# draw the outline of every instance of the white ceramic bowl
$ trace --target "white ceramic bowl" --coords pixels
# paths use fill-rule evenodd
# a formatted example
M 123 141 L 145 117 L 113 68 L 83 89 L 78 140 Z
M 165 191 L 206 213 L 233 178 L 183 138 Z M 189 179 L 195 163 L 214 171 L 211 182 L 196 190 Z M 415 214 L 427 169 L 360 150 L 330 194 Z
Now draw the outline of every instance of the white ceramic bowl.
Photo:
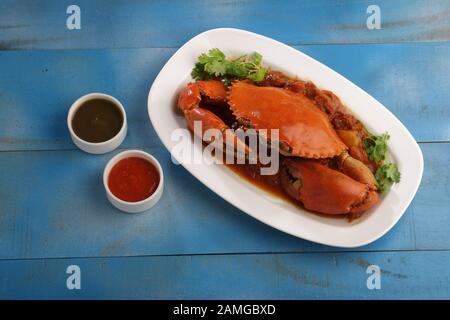
M 104 170 L 103 177 L 103 182 L 108 200 L 117 208 L 122 211 L 130 213 L 136 213 L 145 211 L 151 208 L 158 202 L 162 195 L 164 186 L 164 180 L 163 171 L 157 159 L 148 153 L 140 150 L 128 150 L 120 153 L 113 157 L 107 164 Z M 111 170 L 118 161 L 129 157 L 138 157 L 146 160 L 153 164 L 157 170 L 160 178 L 159 184 L 154 193 L 144 200 L 136 202 L 130 202 L 124 201 L 116 197 L 110 190 L 108 186 L 108 178 Z
M 106 94 L 100 93 L 90 93 L 79 98 L 73 103 L 69 110 L 67 119 L 67 123 L 68 127 L 72 140 L 77 147 L 84 151 L 88 153 L 95 154 L 103 154 L 111 151 L 117 148 L 123 141 L 126 135 L 127 131 L 127 122 L 125 110 L 122 104 L 117 99 L 112 96 Z M 93 99 L 102 99 L 107 100 L 111 102 L 117 106 L 121 112 L 123 117 L 123 123 L 121 128 L 119 132 L 112 138 L 108 140 L 103 142 L 95 143 L 89 142 L 82 139 L 76 135 L 72 127 L 72 120 L 75 113 L 82 104 L 87 101 Z

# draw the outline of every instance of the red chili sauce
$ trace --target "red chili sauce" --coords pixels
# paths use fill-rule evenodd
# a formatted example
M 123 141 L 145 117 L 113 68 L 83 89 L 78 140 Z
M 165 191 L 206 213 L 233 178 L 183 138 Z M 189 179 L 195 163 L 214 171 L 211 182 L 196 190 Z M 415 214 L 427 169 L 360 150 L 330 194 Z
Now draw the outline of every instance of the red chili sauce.
M 108 177 L 108 186 L 111 192 L 118 198 L 124 201 L 131 202 L 137 202 L 146 199 L 155 192 L 159 184 L 160 178 L 159 174 L 155 166 L 147 160 L 136 157 L 129 157 L 121 160 L 113 166 Z

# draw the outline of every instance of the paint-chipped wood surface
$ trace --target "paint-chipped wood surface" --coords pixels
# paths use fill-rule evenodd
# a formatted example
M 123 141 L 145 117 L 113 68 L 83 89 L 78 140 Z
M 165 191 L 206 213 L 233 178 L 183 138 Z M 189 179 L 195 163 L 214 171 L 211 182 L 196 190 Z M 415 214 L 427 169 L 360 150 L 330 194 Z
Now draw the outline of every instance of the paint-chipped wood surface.
M 339 298 L 450 298 L 450 204 L 450 59 L 450 1 L 375 1 L 381 9 L 381 30 L 368 30 L 366 25 L 368 1 L 237 1 L 74 1 L 81 8 L 82 30 L 67 30 L 66 23 L 68 1 L 10 1 L 0 1 L 0 298 Z M 199 32 L 222 26 L 242 28 L 269 36 L 293 46 L 335 69 L 382 102 L 406 125 L 419 143 L 424 155 L 425 169 L 421 186 L 411 205 L 399 223 L 383 238 L 365 247 L 347 250 L 323 246 L 289 236 L 260 223 L 225 202 L 170 160 L 170 156 L 157 137 L 148 119 L 146 102 L 149 88 L 159 70 L 180 45 Z M 120 149 L 139 148 L 152 152 L 162 163 L 166 177 L 166 188 L 162 199 L 154 209 L 142 215 L 125 215 L 115 210 L 105 198 L 101 177 L 104 166 L 114 153 L 100 156 L 86 155 L 73 145 L 66 127 L 67 109 L 78 96 L 95 91 L 108 93 L 121 100 L 127 111 L 130 131 Z M 82 269 L 82 290 L 67 290 L 65 269 L 74 263 Z M 368 290 L 366 268 L 375 264 L 381 268 L 382 290 Z

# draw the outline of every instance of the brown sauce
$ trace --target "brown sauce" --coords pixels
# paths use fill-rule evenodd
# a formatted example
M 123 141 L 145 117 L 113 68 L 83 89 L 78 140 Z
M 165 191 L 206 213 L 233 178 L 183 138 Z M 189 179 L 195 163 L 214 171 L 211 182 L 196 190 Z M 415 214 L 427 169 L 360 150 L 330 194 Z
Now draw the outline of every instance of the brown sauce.
M 84 102 L 76 111 L 72 120 L 72 127 L 76 135 L 83 140 L 88 142 L 95 143 L 103 142 L 109 140 L 118 134 L 123 125 L 124 119 L 121 110 L 112 102 L 105 99 L 98 98 Z
M 247 181 L 270 194 L 280 198 L 289 202 L 297 206 L 300 205 L 296 202 L 283 191 L 277 180 L 277 177 L 273 176 L 267 176 L 267 179 L 260 176 L 256 178 L 253 173 L 258 168 L 252 167 L 254 165 L 242 164 L 225 164 L 230 169 L 236 174 L 243 179 Z
M 315 212 L 309 210 L 304 208 L 301 203 L 295 200 L 286 194 L 282 188 L 279 183 L 278 176 L 261 176 L 255 172 L 260 169 L 257 165 L 241 164 L 226 164 L 226 166 L 241 178 L 247 181 L 253 185 L 264 191 L 289 203 L 297 207 L 307 211 L 313 214 L 321 217 L 339 219 L 348 217 L 348 214 L 334 215 L 326 214 Z

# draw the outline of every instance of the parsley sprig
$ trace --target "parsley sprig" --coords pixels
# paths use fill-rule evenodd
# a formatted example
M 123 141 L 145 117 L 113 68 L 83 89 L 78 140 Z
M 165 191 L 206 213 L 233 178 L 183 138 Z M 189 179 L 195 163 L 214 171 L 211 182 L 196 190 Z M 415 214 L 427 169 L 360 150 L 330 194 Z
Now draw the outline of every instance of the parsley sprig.
M 392 184 L 400 182 L 400 173 L 396 164 L 392 163 L 383 163 L 386 158 L 387 152 L 387 142 L 390 137 L 388 133 L 385 133 L 379 136 L 371 135 L 364 140 L 363 145 L 366 151 L 368 156 L 371 161 L 375 161 L 378 165 L 375 175 L 379 188 L 381 192 L 387 192 L 391 188 Z
M 363 144 L 366 151 L 370 160 L 372 161 L 376 161 L 377 162 L 385 160 L 386 155 L 387 151 L 387 141 L 388 141 L 390 137 L 388 133 L 385 133 L 379 136 L 371 135 L 364 140 Z
M 262 81 L 268 69 L 262 66 L 262 55 L 256 52 L 251 55 L 244 55 L 233 59 L 227 58 L 221 50 L 215 48 L 206 53 L 201 54 L 191 73 L 192 78 L 196 80 L 207 80 L 220 77 L 227 84 L 236 79 L 249 79 L 253 81 Z
M 377 168 L 375 175 L 376 181 L 377 179 L 378 186 L 381 192 L 387 192 L 391 187 L 393 183 L 397 183 L 400 182 L 400 173 L 396 164 L 392 163 L 388 163 L 382 165 Z

